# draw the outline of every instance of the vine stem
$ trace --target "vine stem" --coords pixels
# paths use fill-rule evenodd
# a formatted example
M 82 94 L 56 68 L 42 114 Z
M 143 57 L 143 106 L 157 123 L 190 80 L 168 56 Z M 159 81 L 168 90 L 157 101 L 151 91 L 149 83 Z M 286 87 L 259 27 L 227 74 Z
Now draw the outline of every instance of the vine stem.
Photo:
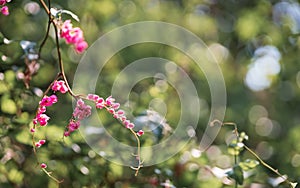
M 38 53 L 38 57 L 40 57 L 41 53 L 43 47 L 46 42 L 46 40 L 48 39 L 51 23 L 50 18 L 48 22 L 46 34 L 40 46 Z
M 141 151 L 140 140 L 136 132 L 132 129 L 130 129 L 130 130 L 135 137 L 137 141 L 137 153 L 136 157 L 138 158 L 138 166 L 136 167 L 130 167 L 135 170 L 136 170 L 135 176 L 137 176 L 141 167 L 143 166 L 142 163 L 143 165 L 143 161 L 141 161 Z
M 276 174 L 280 177 L 287 183 L 291 185 L 293 187 L 291 182 L 280 173 L 279 173 L 278 169 L 275 169 L 261 159 L 255 152 L 245 145 L 244 144 L 244 148 L 250 153 L 264 166 Z
M 45 10 L 48 15 L 52 15 L 50 13 L 50 11 L 45 2 L 43 1 L 45 0 L 39 0 Z
M 52 173 L 48 171 L 43 168 L 42 170 L 52 179 L 58 183 L 62 183 L 63 181 L 64 180 L 59 180 L 50 174 Z
M 58 57 L 59 64 L 59 68 L 63 79 L 65 82 L 68 89 L 69 94 L 75 98 L 79 97 L 78 96 L 74 94 L 69 85 L 68 81 L 66 77 L 64 68 L 61 56 L 59 41 L 58 31 L 57 27 L 53 21 L 52 21 L 55 31 L 56 45 Z
M 284 182 L 288 183 L 292 188 L 294 187 L 293 183 L 288 180 L 288 178 L 286 178 L 277 170 L 279 169 L 275 169 L 268 164 L 264 161 L 252 150 L 245 144 L 244 143 L 244 148 L 250 153 L 265 167 L 273 172 L 284 180 Z M 218 120 L 215 120 L 211 122 L 213 126 L 214 123 L 220 123 L 222 126 L 226 125 L 230 125 L 234 126 L 234 133 L 237 137 L 238 139 L 239 134 L 237 126 L 237 124 L 233 122 L 222 122 Z M 237 188 L 237 183 L 236 186 Z M 235 162 L 236 164 L 236 161 Z
M 50 84 L 48 88 L 45 92 L 43 96 L 44 97 L 50 90 L 54 82 L 61 77 L 64 81 L 68 89 L 69 94 L 76 99 L 79 98 L 85 98 L 80 95 L 75 95 L 70 87 L 69 83 L 66 76 L 62 59 L 61 54 L 59 42 L 58 29 L 56 23 L 53 18 L 50 11 L 50 0 L 48 0 L 48 7 L 46 4 L 43 0 L 39 0 L 49 17 L 47 29 L 46 34 L 40 46 L 38 54 L 40 58 L 41 51 L 49 35 L 50 27 L 52 23 L 55 31 L 55 40 L 58 58 L 59 68 L 60 72 L 56 77 L 54 81 Z M 135 137 L 137 141 L 137 155 L 134 156 L 138 159 L 138 166 L 136 167 L 130 167 L 135 170 L 135 176 L 137 176 L 140 169 L 143 165 L 143 161 L 141 161 L 141 147 L 140 140 L 136 132 L 132 129 L 130 129 L 131 132 Z M 50 174 L 52 173 L 50 172 L 49 172 L 45 169 L 43 169 L 43 170 L 48 176 L 54 180 L 59 183 L 62 183 Z M 34 152 L 36 156 L 37 157 L 34 134 L 33 132 L 32 140 L 33 144 Z M 32 127 L 34 128 L 37 126 L 35 125 Z

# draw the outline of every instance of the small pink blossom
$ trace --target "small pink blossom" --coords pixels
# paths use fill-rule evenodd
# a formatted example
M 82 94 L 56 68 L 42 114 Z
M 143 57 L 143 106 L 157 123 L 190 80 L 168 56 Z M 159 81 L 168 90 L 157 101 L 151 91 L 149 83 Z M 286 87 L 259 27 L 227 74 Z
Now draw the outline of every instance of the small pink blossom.
M 111 106 L 112 108 L 116 110 L 119 109 L 120 105 L 119 103 L 113 103 Z
M 3 6 L 1 9 L 1 13 L 6 16 L 10 15 L 9 14 L 9 10 L 7 6 Z
M 33 120 L 33 124 L 36 125 L 38 123 L 37 118 L 34 118 Z M 33 130 L 31 128 L 31 132 L 34 130 L 35 132 L 34 128 Z
M 72 132 L 76 130 L 80 127 L 80 121 L 71 121 L 68 126 L 69 133 L 70 132 Z
M 47 168 L 47 165 L 45 163 L 41 163 L 40 167 L 44 169 L 45 168 Z
M 41 144 L 39 143 L 35 143 L 35 147 L 39 148 L 40 146 L 41 148 Z
M 60 32 L 60 36 L 63 38 L 65 38 L 67 44 L 71 44 L 74 45 L 75 51 L 78 53 L 82 53 L 88 46 L 87 42 L 84 39 L 83 33 L 81 29 L 77 27 L 73 28 L 73 25 L 72 25 L 70 20 L 66 20 L 62 25 Z
M 41 114 L 46 112 L 46 107 L 44 106 L 40 106 L 38 109 L 38 114 Z
M 127 127 L 126 125 L 126 128 L 131 129 L 133 129 L 135 125 L 133 123 L 129 123 Z
M 49 117 L 45 114 L 40 114 L 37 118 L 37 120 L 40 124 L 42 126 L 46 126 L 48 122 L 48 120 L 51 118 Z
M 31 128 L 30 131 L 32 133 L 36 132 L 37 131 L 33 128 Z M 37 124 L 37 123 L 36 122 L 36 124 Z
M 53 83 L 52 90 L 55 91 L 59 91 L 64 94 L 65 93 L 68 91 L 68 87 L 67 87 L 65 82 L 62 80 L 58 80 L 60 81 L 56 81 Z
M 38 144 L 39 142 L 39 144 L 44 145 L 46 142 L 46 140 L 39 140 Z
M 134 124 L 129 121 L 130 120 L 127 120 L 123 121 L 123 123 L 124 124 L 126 128 L 130 129 L 134 128 Z
M 6 0 L 0 0 L 0 5 L 2 6 L 6 4 Z
M 106 105 L 109 106 L 113 105 L 113 104 L 115 101 L 115 99 L 111 96 L 109 96 L 105 101 Z
M 57 96 L 55 95 L 51 95 L 50 97 L 46 96 L 40 101 L 40 106 L 50 106 L 57 102 Z
M 66 137 L 70 136 L 70 132 L 69 131 L 65 131 L 64 134 L 65 138 Z
M 75 50 L 77 53 L 81 53 L 85 51 L 88 46 L 88 45 L 86 41 L 81 41 L 77 43 L 75 43 Z
M 80 98 L 77 102 L 76 106 L 73 113 L 73 116 L 79 120 L 81 120 L 91 115 L 91 106 L 85 104 L 83 100 L 81 99 Z
M 88 94 L 87 97 L 87 99 L 91 100 L 95 102 L 97 102 L 97 101 L 100 97 L 98 95 L 92 94 Z
M 66 43 L 71 44 L 75 44 L 80 42 L 83 41 L 83 33 L 81 29 L 77 27 L 76 28 L 72 28 L 71 31 L 70 29 L 68 35 L 65 37 L 66 41 Z
M 71 20 L 66 20 L 63 24 L 61 29 L 60 32 L 60 37 L 65 38 L 66 36 L 67 38 L 70 32 L 71 29 L 72 31 L 72 27 L 73 27 L 71 23 Z
M 118 110 L 116 113 L 120 116 L 125 114 L 126 113 L 122 110 Z
M 114 114 L 115 114 L 115 110 L 111 108 L 109 108 L 108 111 L 109 113 Z
M 143 130 L 139 130 L 137 133 L 138 136 L 142 136 L 144 133 L 144 131 Z

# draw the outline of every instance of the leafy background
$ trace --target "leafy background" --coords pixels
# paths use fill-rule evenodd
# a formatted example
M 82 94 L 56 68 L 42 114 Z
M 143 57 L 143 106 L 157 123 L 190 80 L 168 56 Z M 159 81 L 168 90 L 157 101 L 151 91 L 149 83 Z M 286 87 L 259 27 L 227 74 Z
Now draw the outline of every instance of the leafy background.
M 109 31 L 125 24 L 148 20 L 158 20 L 180 25 L 196 34 L 208 45 L 219 61 L 225 79 L 227 90 L 227 108 L 225 120 L 236 122 L 241 130 L 249 134 L 249 140 L 245 142 L 271 165 L 275 167 L 295 181 L 300 181 L 300 146 L 299 89 L 300 85 L 299 58 L 300 39 L 298 33 L 300 29 L 300 13 L 299 3 L 292 1 L 287 2 L 292 8 L 278 18 L 275 13 L 275 7 L 282 1 L 236 0 L 221 1 L 215 0 L 123 0 L 80 0 L 58 1 L 53 0 L 50 4 L 54 7 L 70 10 L 80 17 L 80 23 L 72 22 L 83 29 L 87 43 L 92 44 L 97 38 Z M 116 75 L 129 63 L 140 58 L 155 56 L 162 57 L 174 61 L 190 75 L 200 95 L 201 102 L 206 108 L 201 113 L 195 137 L 185 148 L 166 162 L 142 169 L 138 177 L 134 177 L 134 173 L 130 168 L 117 165 L 102 158 L 89 147 L 78 132 L 62 142 L 63 131 L 72 113 L 72 98 L 66 95 L 59 95 L 59 102 L 49 109 L 50 120 L 48 128 L 39 130 L 39 135 L 48 139 L 45 147 L 39 149 L 39 158 L 48 161 L 48 166 L 55 176 L 65 180 L 60 187 L 162 187 L 168 182 L 177 187 L 227 187 L 225 180 L 217 174 L 213 175 L 209 169 L 217 168 L 226 169 L 233 166 L 233 157 L 228 154 L 226 141 L 233 130 L 229 128 L 222 129 L 214 143 L 206 152 L 200 152 L 197 144 L 207 123 L 209 114 L 210 100 L 209 89 L 203 74 L 194 70 L 192 61 L 178 51 L 166 46 L 152 44 L 147 46 L 135 46 L 126 48 L 111 59 L 105 68 L 102 76 L 99 80 L 96 93 L 103 96 L 109 96 L 111 87 Z M 27 90 L 17 74 L 25 69 L 23 52 L 19 44 L 20 40 L 36 41 L 39 45 L 44 36 L 47 24 L 47 16 L 37 1 L 15 0 L 9 3 L 10 16 L 0 16 L 0 29 L 2 42 L 6 38 L 15 42 L 0 45 L 0 187 L 38 187 L 42 186 L 57 187 L 56 183 L 47 177 L 36 164 L 36 160 L 32 150 L 29 125 L 37 107 L 40 92 L 45 90 L 54 78 L 58 71 L 53 31 L 42 52 L 41 67 L 37 75 L 33 77 L 30 88 Z M 254 91 L 245 85 L 245 78 L 256 49 L 268 45 L 276 46 L 281 55 L 280 63 L 281 69 L 280 73 L 272 76 L 272 84 L 264 90 Z M 180 108 L 175 90 L 160 91 L 153 80 L 145 80 L 134 88 L 130 97 L 133 102 L 132 110 L 136 116 L 148 108 L 148 103 L 154 98 L 160 98 L 164 100 L 169 110 L 166 118 L 171 127 L 176 125 Z M 288 187 L 274 183 L 277 177 L 270 171 L 258 165 L 250 177 L 244 182 L 243 187 L 276 187 Z M 68 78 L 71 82 L 80 58 L 68 45 L 61 41 L 62 53 Z M 128 142 L 126 130 L 120 131 L 118 123 L 104 114 L 100 114 L 111 133 L 121 141 Z M 152 143 L 154 138 L 148 135 L 141 139 L 143 143 Z M 244 152 L 242 158 L 251 158 L 251 154 Z M 64 19 L 71 19 L 66 14 Z M 163 137 L 167 135 L 153 135 Z

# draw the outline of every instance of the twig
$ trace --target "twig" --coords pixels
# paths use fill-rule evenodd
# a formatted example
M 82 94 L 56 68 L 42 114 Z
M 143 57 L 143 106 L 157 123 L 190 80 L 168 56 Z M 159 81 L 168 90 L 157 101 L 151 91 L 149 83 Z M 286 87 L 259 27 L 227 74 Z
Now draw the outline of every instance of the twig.
M 275 169 L 265 162 L 252 150 L 247 146 L 246 147 L 245 143 L 243 147 L 255 157 L 262 165 L 273 172 L 280 177 L 293 188 L 294 187 L 292 182 L 289 181 L 287 177 L 286 179 L 277 169 Z M 216 123 L 216 122 L 221 124 L 222 125 L 230 125 L 234 126 L 234 132 L 238 140 L 239 135 L 238 128 L 237 129 L 237 124 L 233 122 L 222 122 L 218 120 L 215 120 L 210 123 Z M 236 158 L 235 160 L 235 165 L 236 163 Z M 237 183 L 236 186 L 237 188 Z
M 275 169 L 261 159 L 255 152 L 245 145 L 244 144 L 244 148 L 249 152 L 264 166 L 276 174 L 284 180 L 284 181 L 292 186 L 292 182 L 291 182 L 280 173 L 279 172 L 277 169 Z
M 137 141 L 137 151 L 138 149 L 137 154 L 136 156 L 138 160 L 138 166 L 136 167 L 130 167 L 135 170 L 136 170 L 135 176 L 137 176 L 141 167 L 143 166 L 143 161 L 141 161 L 141 150 L 140 141 L 139 137 L 138 137 L 136 132 L 132 129 L 130 129 L 130 130 L 135 137 Z

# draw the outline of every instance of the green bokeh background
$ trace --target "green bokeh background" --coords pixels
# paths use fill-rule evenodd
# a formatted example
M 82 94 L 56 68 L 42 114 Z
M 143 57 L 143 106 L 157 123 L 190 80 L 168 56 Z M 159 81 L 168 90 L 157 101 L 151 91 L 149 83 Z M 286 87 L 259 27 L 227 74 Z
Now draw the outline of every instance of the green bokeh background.
M 123 25 L 139 21 L 154 20 L 171 23 L 184 27 L 198 36 L 210 47 L 217 46 L 211 50 L 217 58 L 225 79 L 227 91 L 227 107 L 225 120 L 237 123 L 240 131 L 245 131 L 249 136 L 247 144 L 272 166 L 286 174 L 294 181 L 300 181 L 300 120 L 299 116 L 300 86 L 299 58 L 300 40 L 299 36 L 291 31 L 291 21 L 287 18 L 279 25 L 275 23 L 272 17 L 272 9 L 278 1 L 242 0 L 244 1 L 192 0 L 74 0 L 63 1 L 51 0 L 52 7 L 67 9 L 79 16 L 81 22 L 71 21 L 74 25 L 82 28 L 86 41 L 91 44 L 106 32 Z M 142 169 L 136 178 L 130 168 L 117 165 L 104 159 L 91 150 L 79 133 L 75 133 L 69 138 L 62 140 L 63 130 L 72 114 L 72 98 L 68 95 L 58 94 L 59 102 L 46 111 L 51 118 L 47 127 L 38 131 L 40 138 L 47 138 L 47 144 L 38 150 L 40 161 L 46 161 L 54 176 L 64 180 L 60 187 L 163 187 L 163 183 L 169 180 L 175 187 L 231 187 L 222 184 L 222 179 L 213 176 L 207 169 L 217 167 L 224 169 L 232 167 L 234 161 L 227 151 L 226 139 L 231 133 L 230 127 L 222 129 L 210 149 L 197 156 L 199 142 L 209 118 L 210 100 L 209 88 L 204 75 L 200 70 L 195 70 L 195 64 L 183 54 L 172 47 L 156 44 L 141 44 L 126 48 L 114 56 L 105 67 L 97 86 L 97 94 L 106 97 L 110 95 L 110 89 L 117 74 L 132 61 L 147 57 L 162 57 L 173 61 L 186 71 L 194 82 L 204 108 L 201 113 L 195 137 L 189 142 L 185 148 L 166 162 Z M 47 16 L 40 6 L 38 1 L 14 0 L 8 4 L 10 12 L 9 16 L 0 16 L 0 31 L 5 38 L 16 41 L 7 45 L 1 44 L 0 50 L 0 187 L 58 187 L 56 183 L 45 175 L 36 164 L 36 159 L 32 150 L 29 128 L 40 98 L 35 93 L 40 90 L 45 91 L 58 72 L 57 58 L 52 28 L 39 61 L 41 67 L 38 74 L 34 76 L 29 89 L 25 88 L 22 80 L 17 79 L 16 75 L 25 68 L 23 51 L 19 45 L 20 40 L 34 41 L 40 44 L 45 34 L 47 23 Z M 281 71 L 273 80 L 273 84 L 267 89 L 257 92 L 252 91 L 243 83 L 255 49 L 267 45 L 274 45 L 281 53 Z M 138 83 L 131 93 L 133 115 L 137 115 L 147 108 L 151 99 L 158 98 L 164 100 L 168 108 L 166 118 L 172 129 L 176 125 L 180 111 L 180 105 L 175 90 L 170 87 L 163 92 L 156 88 L 153 78 Z M 120 128 L 120 124 L 104 112 L 98 112 L 106 128 L 118 139 L 129 144 L 135 144 L 128 131 Z M 80 56 L 74 53 L 73 49 L 61 40 L 62 55 L 68 80 L 71 84 Z M 269 179 L 278 177 L 269 170 L 259 166 L 251 177 L 247 179 L 242 187 L 260 186 L 271 187 Z M 261 125 L 257 123 L 258 117 L 265 117 L 272 121 L 272 130 L 270 134 L 263 134 L 269 130 L 257 131 Z M 142 144 L 153 144 L 152 134 L 141 138 Z M 25 8 L 29 5 L 39 6 L 40 10 L 32 14 Z M 243 152 L 242 159 L 252 158 L 249 153 Z M 69 15 L 64 15 L 63 19 L 71 19 Z M 288 185 L 279 185 L 280 188 Z

